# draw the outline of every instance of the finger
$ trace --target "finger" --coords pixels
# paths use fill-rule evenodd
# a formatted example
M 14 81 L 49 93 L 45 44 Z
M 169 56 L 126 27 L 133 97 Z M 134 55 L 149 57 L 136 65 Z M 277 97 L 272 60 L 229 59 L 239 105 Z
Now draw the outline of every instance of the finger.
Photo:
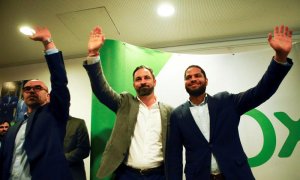
M 287 36 L 288 36 L 289 32 L 289 29 L 287 25 L 284 30 L 284 35 Z
M 281 25 L 280 28 L 280 32 L 279 32 L 282 36 L 284 33 L 284 25 Z
M 272 38 L 272 33 L 269 33 L 268 36 L 268 41 L 271 42 Z
M 292 35 L 293 31 L 291 30 L 289 30 L 288 33 L 287 37 L 288 35 L 288 37 L 292 37 Z
M 99 26 L 97 26 L 98 31 L 101 35 L 102 33 L 102 28 Z
M 93 29 L 95 33 L 100 33 L 101 35 L 102 31 L 102 30 L 100 26 L 97 26 Z
M 97 28 L 95 28 L 91 31 L 90 35 L 91 37 L 95 37 L 97 34 Z
M 274 36 L 277 35 L 278 35 L 279 31 L 279 27 L 277 25 L 274 29 Z
M 32 36 L 28 36 L 29 39 L 34 40 L 34 37 Z

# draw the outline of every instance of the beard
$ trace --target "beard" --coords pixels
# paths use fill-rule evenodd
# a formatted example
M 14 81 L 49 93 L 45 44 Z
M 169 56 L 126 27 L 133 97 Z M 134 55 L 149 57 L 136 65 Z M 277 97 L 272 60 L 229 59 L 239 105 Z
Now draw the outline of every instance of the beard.
M 203 85 L 198 88 L 196 89 L 189 89 L 186 85 L 185 88 L 186 90 L 190 96 L 199 96 L 205 93 L 206 89 L 206 85 Z
M 141 86 L 140 88 L 136 90 L 136 91 L 139 97 L 140 96 L 145 96 L 149 95 L 154 91 L 154 87 Z

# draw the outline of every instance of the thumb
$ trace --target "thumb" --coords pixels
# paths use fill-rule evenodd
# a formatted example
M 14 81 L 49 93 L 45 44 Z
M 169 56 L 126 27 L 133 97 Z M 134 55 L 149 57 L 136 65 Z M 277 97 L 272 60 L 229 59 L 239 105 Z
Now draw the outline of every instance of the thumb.
M 268 36 L 268 42 L 271 43 L 272 39 L 272 33 L 269 33 Z

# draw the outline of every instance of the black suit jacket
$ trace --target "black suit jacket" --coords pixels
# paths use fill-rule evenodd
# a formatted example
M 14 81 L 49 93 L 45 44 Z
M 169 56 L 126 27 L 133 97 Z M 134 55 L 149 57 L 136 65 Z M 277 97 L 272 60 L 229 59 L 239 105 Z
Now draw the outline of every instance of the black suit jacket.
M 83 119 L 75 118 L 76 117 L 70 117 L 67 123 L 66 133 L 64 141 L 64 149 L 66 158 L 69 164 L 70 169 L 74 180 L 86 180 L 86 175 L 85 171 L 84 162 L 83 160 L 89 156 L 90 150 L 90 145 L 89 136 L 85 122 Z
M 63 146 L 63 142 L 65 134 L 67 120 L 69 116 L 70 96 L 67 86 L 67 78 L 63 60 L 62 53 L 60 52 L 54 54 L 45 56 L 47 61 L 51 77 L 51 88 L 52 90 L 50 94 L 51 102 L 36 109 L 30 116 L 27 121 L 24 146 L 30 166 L 30 172 L 33 180 L 67 180 L 72 179 L 66 159 L 64 155 Z M 10 169 L 12 164 L 12 160 L 16 135 L 20 127 L 22 122 L 19 122 L 10 128 L 7 134 L 2 147 L 0 156 L 1 180 L 7 180 L 10 176 Z
M 281 82 L 291 67 L 292 62 L 289 58 L 289 65 L 282 65 L 272 60 L 268 69 L 258 84 L 254 87 L 244 92 L 236 94 L 231 94 L 227 92 L 222 92 L 215 95 L 207 97 L 207 101 L 210 119 L 210 142 L 207 141 L 198 127 L 190 111 L 190 103 L 186 102 L 175 109 L 171 114 L 169 138 L 167 142 L 167 176 L 169 180 L 182 180 L 182 150 L 184 145 L 186 151 L 186 163 L 184 172 L 187 180 L 197 180 L 201 179 L 205 180 L 210 179 L 211 154 L 213 153 L 218 163 L 220 169 L 226 179 L 233 180 L 252 180 L 254 178 L 247 160 L 247 157 L 242 147 L 239 135 L 238 128 L 240 120 L 240 116 L 246 112 L 258 106 L 272 96 L 278 88 Z

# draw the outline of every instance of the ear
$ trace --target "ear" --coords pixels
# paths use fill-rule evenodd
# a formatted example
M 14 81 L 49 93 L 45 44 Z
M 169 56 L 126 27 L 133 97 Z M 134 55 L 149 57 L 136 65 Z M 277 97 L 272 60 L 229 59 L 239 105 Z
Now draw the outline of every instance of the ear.
M 47 102 L 50 102 L 50 93 L 47 93 L 46 98 L 47 98 Z

